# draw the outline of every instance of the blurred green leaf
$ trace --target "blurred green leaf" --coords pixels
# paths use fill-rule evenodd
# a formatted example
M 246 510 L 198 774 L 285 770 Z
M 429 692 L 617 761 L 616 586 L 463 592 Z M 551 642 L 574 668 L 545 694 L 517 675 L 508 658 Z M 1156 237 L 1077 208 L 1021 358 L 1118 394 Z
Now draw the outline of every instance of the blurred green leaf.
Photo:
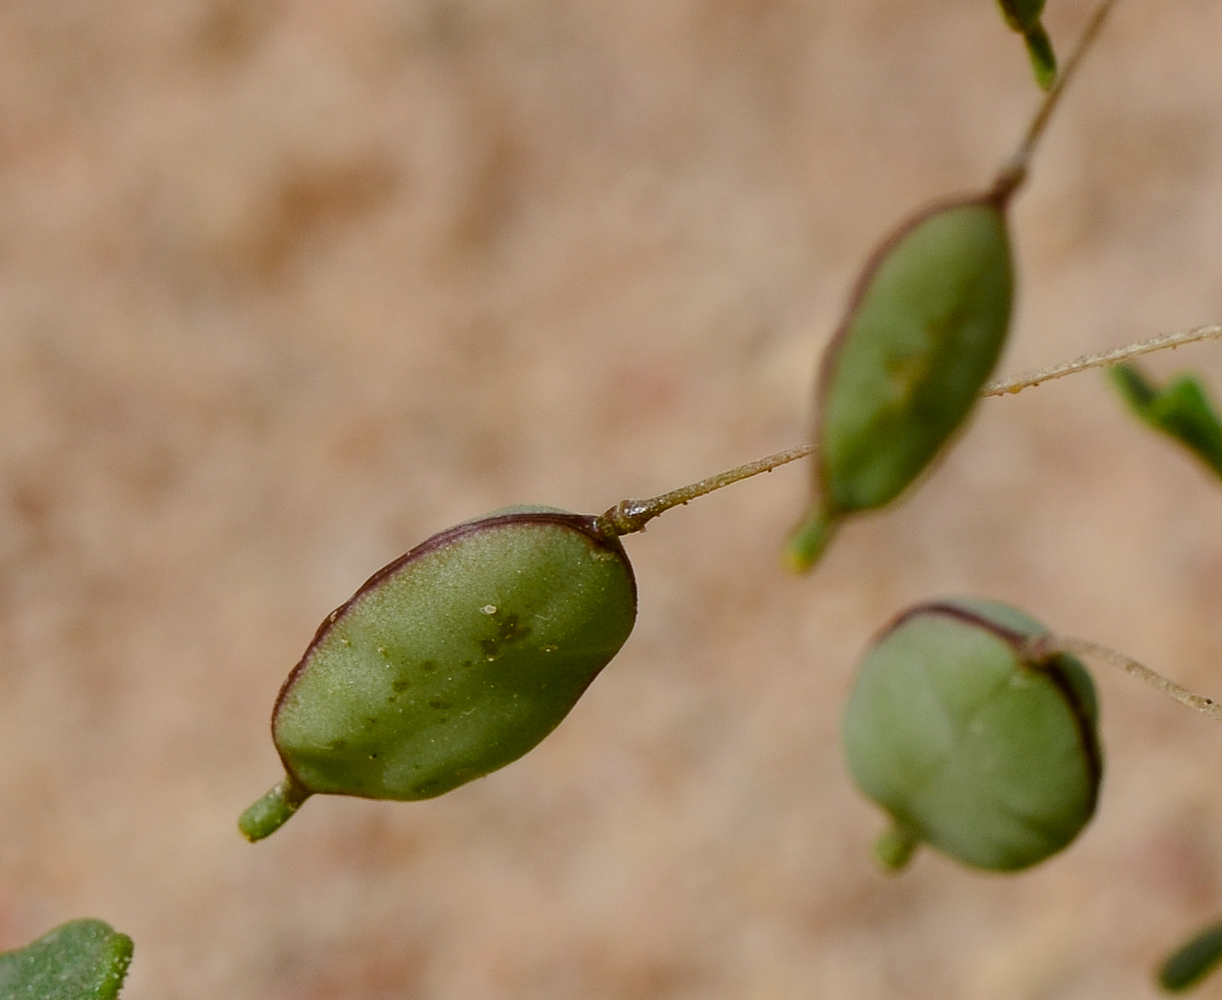
M 998 0 L 1003 17 L 1010 28 L 1024 36 L 1033 71 L 1037 84 L 1044 90 L 1050 89 L 1056 80 L 1057 62 L 1051 41 L 1040 21 L 1044 6 L 1044 0 Z
M 1109 378 L 1134 412 L 1149 425 L 1180 442 L 1222 478 L 1222 423 L 1207 392 L 1198 379 L 1189 375 L 1180 376 L 1161 389 L 1155 388 L 1134 365 L 1120 364 L 1109 370 Z
M 102 921 L 84 919 L 63 924 L 24 948 L 0 954 L 0 996 L 7 1000 L 112 1000 L 118 995 L 131 960 L 134 945 L 129 937 L 115 931 Z
M 1222 960 L 1222 922 L 1205 929 L 1180 948 L 1166 960 L 1159 973 L 1158 980 L 1163 989 L 1172 992 L 1184 991 L 1194 986 L 1212 971 Z
M 1037 83 L 1043 90 L 1049 90 L 1056 80 L 1057 70 L 1056 58 L 1050 39 L 1043 27 L 1037 23 L 1034 27 L 1025 32 L 1024 36 L 1033 70 Z

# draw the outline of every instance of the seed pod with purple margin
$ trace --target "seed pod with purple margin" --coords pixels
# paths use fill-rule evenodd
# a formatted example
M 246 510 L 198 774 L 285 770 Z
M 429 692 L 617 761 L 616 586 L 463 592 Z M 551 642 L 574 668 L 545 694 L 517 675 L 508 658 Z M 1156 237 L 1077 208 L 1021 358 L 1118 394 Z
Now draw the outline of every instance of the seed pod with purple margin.
M 806 570 L 818 559 L 838 524 L 848 515 L 884 506 L 899 496 L 929 465 L 967 418 L 1001 353 L 1009 327 L 1014 278 L 1005 207 L 1017 181 L 1008 177 L 987 195 L 952 201 L 926 210 L 902 226 L 878 250 L 860 280 L 843 323 L 824 354 L 816 386 L 814 497 L 807 515 L 788 545 L 787 559 L 794 569 Z
M 380 799 L 411 800 L 435 797 L 518 759 L 552 731 L 627 639 L 636 618 L 636 587 L 631 565 L 618 539 L 595 518 L 547 507 L 525 506 L 497 511 L 435 535 L 371 577 L 347 603 L 328 616 L 282 688 L 273 713 L 272 736 L 285 768 L 286 778 L 244 813 L 238 826 L 251 841 L 273 833 L 314 792 Z
M 966 864 L 987 870 L 1012 871 L 1032 866 L 1069 845 L 1093 815 L 1102 773 L 1094 685 L 1082 664 L 1071 655 L 1039 653 L 1037 639 L 1048 631 L 1017 609 L 992 601 L 959 599 L 916 606 L 899 616 L 879 637 L 863 659 L 844 717 L 843 737 L 849 768 L 858 787 L 889 814 L 893 825 L 876 846 L 880 860 L 891 869 L 901 868 L 922 841 Z

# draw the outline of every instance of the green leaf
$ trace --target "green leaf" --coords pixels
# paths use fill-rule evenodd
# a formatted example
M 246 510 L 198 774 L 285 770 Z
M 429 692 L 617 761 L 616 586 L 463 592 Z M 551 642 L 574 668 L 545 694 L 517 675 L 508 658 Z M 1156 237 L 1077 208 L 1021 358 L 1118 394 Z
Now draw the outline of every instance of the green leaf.
M 1211 972 L 1222 960 L 1222 922 L 1205 929 L 1181 947 L 1166 960 L 1159 973 L 1158 980 L 1163 989 L 1169 992 L 1180 992 L 1193 987 Z
M 1134 412 L 1147 424 L 1181 443 L 1222 478 L 1222 421 L 1201 382 L 1191 375 L 1182 375 L 1160 390 L 1150 383 L 1134 365 L 1122 364 L 1109 370 L 1109 378 Z
M 103 921 L 84 919 L 63 924 L 24 948 L 0 954 L 0 996 L 8 1000 L 112 1000 L 118 995 L 132 957 L 133 943 L 126 935 L 116 932 Z
M 1045 0 L 998 0 L 1003 17 L 1010 28 L 1024 36 L 1037 84 L 1044 90 L 1050 89 L 1056 78 L 1057 65 L 1054 51 L 1050 40 L 1040 21 Z
M 1035 26 L 1025 32 L 1024 37 L 1036 82 L 1045 91 L 1049 90 L 1055 82 L 1057 74 L 1057 61 L 1050 39 L 1043 27 L 1037 22 Z
M 1044 7 L 1044 0 L 998 0 L 999 5 L 1003 16 L 1010 27 L 1017 32 L 1024 32 L 1039 21 Z

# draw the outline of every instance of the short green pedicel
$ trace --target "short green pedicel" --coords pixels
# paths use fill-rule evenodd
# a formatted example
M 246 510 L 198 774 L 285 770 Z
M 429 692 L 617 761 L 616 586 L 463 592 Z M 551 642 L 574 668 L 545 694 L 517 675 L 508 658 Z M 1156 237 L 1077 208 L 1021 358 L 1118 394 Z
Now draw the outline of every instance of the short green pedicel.
M 310 794 L 318 792 L 410 801 L 436 796 L 508 764 L 530 750 L 558 725 L 598 673 L 626 641 L 635 621 L 636 593 L 631 566 L 617 538 L 603 532 L 596 518 L 542 507 L 521 507 L 491 514 L 436 535 L 373 576 L 349 602 L 328 617 L 282 689 L 273 714 L 273 737 L 286 769 L 286 779 L 246 812 L 239 826 L 251 840 L 262 838 L 282 824 Z
M 1025 651 L 1028 640 L 1046 633 L 1042 626 L 1017 610 L 993 601 L 957 600 L 918 606 L 896 619 L 864 657 L 844 718 L 843 738 L 850 771 L 861 790 L 890 814 L 894 826 L 879 843 L 880 860 L 889 867 L 902 867 L 916 843 L 926 843 L 968 865 L 995 871 L 1013 871 L 1036 864 L 1068 845 L 1093 815 L 1102 771 L 1094 687 L 1079 661 L 1063 654 L 1032 662 Z
M 817 449 L 814 503 L 790 544 L 787 557 L 795 569 L 806 570 L 818 558 L 838 523 L 847 515 L 884 506 L 896 498 L 921 474 L 967 417 L 1004 346 L 1011 313 L 1013 270 L 1004 207 L 1008 191 L 936 207 L 911 220 L 886 242 L 865 271 L 844 322 L 824 356 L 817 387 L 815 440 Z

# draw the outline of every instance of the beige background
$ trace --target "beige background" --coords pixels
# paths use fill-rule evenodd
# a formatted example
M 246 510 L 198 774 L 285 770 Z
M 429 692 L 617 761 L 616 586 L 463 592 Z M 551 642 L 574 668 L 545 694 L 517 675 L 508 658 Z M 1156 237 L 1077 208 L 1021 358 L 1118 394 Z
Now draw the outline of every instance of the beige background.
M 1069 852 L 1021 878 L 979 876 L 926 853 L 900 879 L 879 875 L 866 853 L 880 818 L 850 787 L 837 748 L 837 720 L 857 656 L 874 631 L 909 602 L 953 592 L 1002 597 L 1059 627 L 1118 647 L 1218 696 L 1222 691 L 1222 488 L 1182 455 L 1133 424 L 1094 373 L 986 404 L 955 452 L 908 503 L 847 528 L 816 575 L 796 580 L 779 569 L 777 548 L 805 502 L 806 470 L 794 466 L 674 512 L 629 543 L 641 587 L 637 633 L 554 737 L 520 763 L 438 800 L 417 805 L 317 799 L 270 841 L 250 847 L 235 832 L 236 815 L 279 775 L 266 724 L 274 694 L 320 620 L 374 569 L 434 531 L 508 502 L 537 501 L 594 513 L 623 496 L 658 492 L 804 439 L 812 369 L 860 262 L 887 230 L 926 199 L 986 184 L 1038 98 L 1017 39 L 1001 29 L 992 0 L 485 0 L 4 0 L 0 19 L 0 947 L 15 947 L 72 916 L 102 916 L 137 940 L 126 1000 L 546 1000 L 1152 997 L 1149 968 L 1185 929 L 1222 912 L 1222 730 L 1109 672 L 1099 673 L 1109 769 L 1096 822 Z M 1023 292 L 1006 373 L 1222 317 L 1222 5 L 1213 0 L 1125 0 L 1061 116 L 1013 213 Z M 1222 348 L 1201 345 L 1151 363 L 1159 374 L 1196 366 L 1222 387 Z M 1086 17 L 1083 0 L 1053 0 L 1047 23 L 1063 51 Z

